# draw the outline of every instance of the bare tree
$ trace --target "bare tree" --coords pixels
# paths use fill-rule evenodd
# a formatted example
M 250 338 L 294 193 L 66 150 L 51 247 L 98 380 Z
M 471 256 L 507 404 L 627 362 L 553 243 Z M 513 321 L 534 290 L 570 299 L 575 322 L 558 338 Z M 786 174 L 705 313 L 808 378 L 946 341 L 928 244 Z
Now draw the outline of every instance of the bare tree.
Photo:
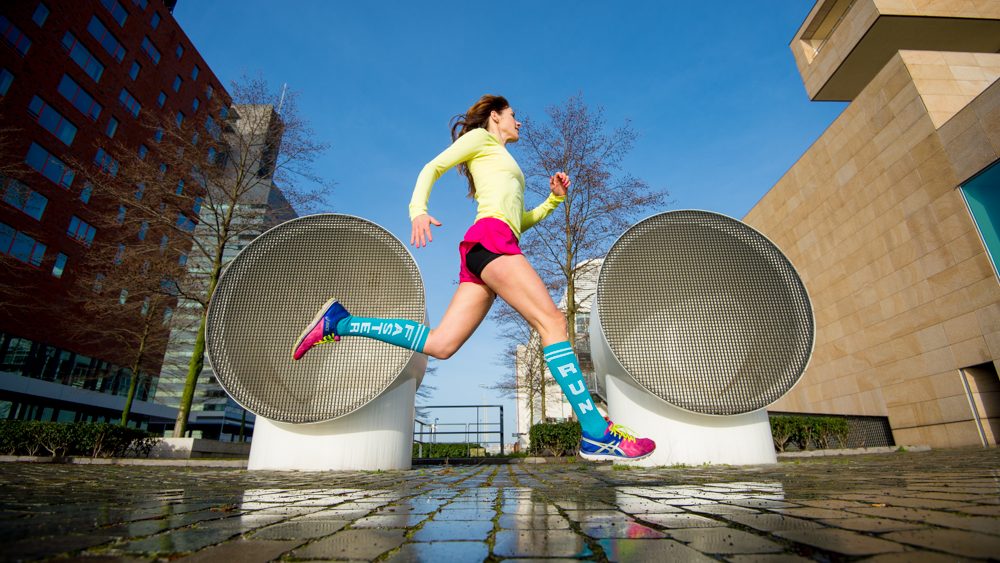
M 148 150 L 138 154 L 123 145 L 110 146 L 108 161 L 102 164 L 115 172 L 97 177 L 94 183 L 126 213 L 147 222 L 149 233 L 159 237 L 161 247 L 172 248 L 187 258 L 186 274 L 170 281 L 171 291 L 181 300 L 177 308 L 192 312 L 198 324 L 182 393 L 173 435 L 184 436 L 197 380 L 204 366 L 206 310 L 223 270 L 242 245 L 276 223 L 284 221 L 319 200 L 329 185 L 311 169 L 316 158 L 326 150 L 297 110 L 295 93 L 274 93 L 263 79 L 244 77 L 230 86 L 231 101 L 217 94 L 203 110 L 188 118 L 179 114 L 174 121 L 145 116 L 143 123 L 150 136 Z
M 526 254 L 556 299 L 562 296 L 567 322 L 569 342 L 581 352 L 576 331 L 576 321 L 580 304 L 593 295 L 578 295 L 577 286 L 582 277 L 594 275 L 595 259 L 604 255 L 615 238 L 639 218 L 666 204 L 667 192 L 653 188 L 646 182 L 623 169 L 624 158 L 633 147 L 638 135 L 628 121 L 616 128 L 608 127 L 601 108 L 591 109 L 579 94 L 556 106 L 548 107 L 545 120 L 525 119 L 517 149 L 518 159 L 525 174 L 527 192 L 541 198 L 549 195 L 549 176 L 563 170 L 571 177 L 572 185 L 563 204 L 549 217 L 525 232 L 520 242 Z M 532 364 L 524 381 L 504 381 L 497 388 L 513 391 L 518 388 L 533 398 L 535 393 L 541 393 L 543 409 L 546 384 L 534 380 L 535 369 L 541 381 L 550 383 L 539 349 L 536 357 L 532 343 L 537 341 L 520 317 L 501 306 L 494 314 L 513 344 L 505 351 L 501 361 L 510 362 L 512 348 L 520 344 L 528 345 L 529 350 L 522 360 Z M 581 363 L 589 362 L 589 345 L 586 354 L 581 354 Z
M 536 269 L 551 290 L 566 295 L 565 305 L 570 343 L 576 344 L 576 316 L 580 300 L 576 293 L 576 281 L 592 267 L 588 260 L 604 255 L 615 238 L 641 217 L 666 204 L 667 191 L 654 189 L 646 182 L 623 169 L 623 161 L 639 136 L 628 121 L 616 128 L 609 130 L 601 108 L 591 109 L 578 94 L 546 111 L 547 121 L 525 119 L 521 134 L 519 157 L 526 179 L 527 191 L 542 197 L 549 195 L 548 180 L 553 173 L 564 171 L 572 178 L 572 185 L 563 204 L 548 218 L 527 231 L 521 242 Z
M 543 353 L 540 338 L 513 308 L 501 300 L 495 307 L 492 314 L 506 340 L 505 348 L 498 358 L 497 363 L 507 369 L 507 376 L 494 384 L 485 387 L 498 391 L 504 396 L 510 397 L 522 394 L 526 397 L 529 409 L 529 419 L 533 421 L 535 400 L 538 398 L 540 419 L 544 421 L 547 417 L 547 395 L 557 383 L 547 375 L 547 368 L 543 360 Z

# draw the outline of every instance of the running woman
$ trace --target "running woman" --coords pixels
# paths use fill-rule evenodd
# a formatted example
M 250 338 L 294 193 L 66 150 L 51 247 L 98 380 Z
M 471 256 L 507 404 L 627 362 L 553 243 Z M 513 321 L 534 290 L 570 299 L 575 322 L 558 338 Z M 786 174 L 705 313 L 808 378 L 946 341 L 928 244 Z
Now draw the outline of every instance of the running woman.
M 652 440 L 635 437 L 631 431 L 607 420 L 599 413 L 585 384 L 576 355 L 568 341 L 566 320 L 553 301 L 541 279 L 521 252 L 518 241 L 523 232 L 552 213 L 564 199 L 571 182 L 566 173 L 558 172 L 549 178 L 550 196 L 530 212 L 524 209 L 525 176 L 504 145 L 518 141 L 520 124 L 505 97 L 486 95 L 453 121 L 452 132 L 453 144 L 424 166 L 417 179 L 409 207 L 412 226 L 410 245 L 420 248 L 432 241 L 431 227 L 442 224 L 428 213 L 427 204 L 434 183 L 448 170 L 456 166 L 468 180 L 469 194 L 478 204 L 477 218 L 459 246 L 461 261 L 458 288 L 439 325 L 434 329 L 407 319 L 390 319 L 404 330 L 382 331 L 382 323 L 391 320 L 353 316 L 333 298 L 324 305 L 295 342 L 292 353 L 296 361 L 318 344 L 333 342 L 344 336 L 363 336 L 406 348 L 440 359 L 450 358 L 468 339 L 488 313 L 497 295 L 511 305 L 541 337 L 546 364 L 568 399 L 583 429 L 579 455 L 588 460 L 642 459 L 650 455 L 656 446 Z

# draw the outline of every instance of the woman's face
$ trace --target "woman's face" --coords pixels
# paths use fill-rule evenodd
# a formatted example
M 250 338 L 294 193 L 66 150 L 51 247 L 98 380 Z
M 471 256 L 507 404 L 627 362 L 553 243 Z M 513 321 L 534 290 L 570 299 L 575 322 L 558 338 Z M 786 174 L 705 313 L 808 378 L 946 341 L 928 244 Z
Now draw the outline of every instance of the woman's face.
M 517 142 L 519 138 L 519 129 L 522 124 L 515 119 L 515 113 L 512 108 L 508 107 L 497 114 L 499 120 L 497 124 L 501 137 L 507 142 Z

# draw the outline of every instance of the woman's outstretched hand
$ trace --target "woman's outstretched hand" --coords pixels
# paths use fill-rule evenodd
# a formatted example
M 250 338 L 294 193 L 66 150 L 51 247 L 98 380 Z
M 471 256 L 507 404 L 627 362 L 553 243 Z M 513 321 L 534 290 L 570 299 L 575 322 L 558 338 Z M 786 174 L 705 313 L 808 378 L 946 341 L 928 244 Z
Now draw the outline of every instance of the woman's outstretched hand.
M 565 172 L 559 172 L 550 177 L 550 189 L 553 194 L 560 197 L 565 196 L 570 185 L 571 185 L 571 181 Z
M 430 225 L 441 226 L 440 222 L 428 214 L 420 214 L 412 220 L 412 227 L 410 244 L 418 248 L 423 247 L 433 240 L 431 232 Z

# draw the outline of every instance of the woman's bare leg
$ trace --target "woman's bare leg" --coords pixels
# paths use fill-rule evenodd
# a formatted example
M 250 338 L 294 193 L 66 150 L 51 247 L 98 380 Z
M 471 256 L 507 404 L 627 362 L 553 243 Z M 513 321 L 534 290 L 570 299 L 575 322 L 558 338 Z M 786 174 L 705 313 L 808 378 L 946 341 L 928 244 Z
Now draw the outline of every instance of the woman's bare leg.
M 439 325 L 430 331 L 423 349 L 424 353 L 437 359 L 448 359 L 462 346 L 481 323 L 489 311 L 496 295 L 488 286 L 468 282 L 460 283 Z
M 567 340 L 566 321 L 563 314 L 556 306 L 542 281 L 531 265 L 523 255 L 504 255 L 490 262 L 483 270 L 481 277 L 491 289 L 519 313 L 539 333 L 543 347 Z

